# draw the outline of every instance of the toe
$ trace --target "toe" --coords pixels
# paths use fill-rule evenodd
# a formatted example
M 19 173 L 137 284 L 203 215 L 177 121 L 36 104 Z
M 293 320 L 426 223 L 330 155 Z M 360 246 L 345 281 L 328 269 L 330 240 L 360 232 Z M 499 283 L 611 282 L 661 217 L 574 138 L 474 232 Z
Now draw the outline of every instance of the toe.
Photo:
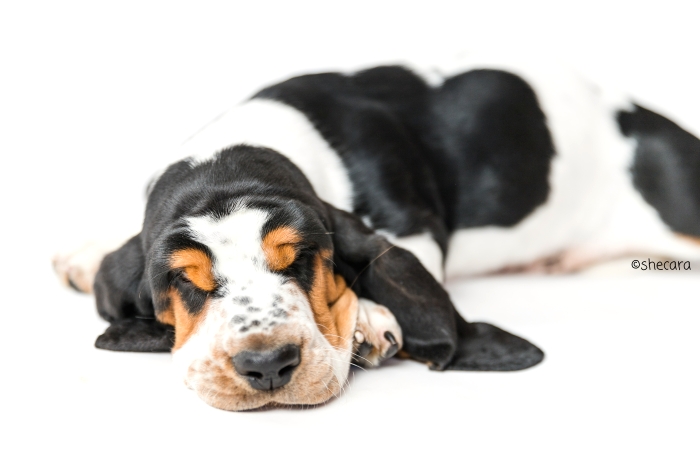
M 387 359 L 393 357 L 397 353 L 399 349 L 399 345 L 394 335 L 390 331 L 386 331 L 384 334 L 385 339 L 391 344 L 386 350 L 383 355 L 383 359 Z

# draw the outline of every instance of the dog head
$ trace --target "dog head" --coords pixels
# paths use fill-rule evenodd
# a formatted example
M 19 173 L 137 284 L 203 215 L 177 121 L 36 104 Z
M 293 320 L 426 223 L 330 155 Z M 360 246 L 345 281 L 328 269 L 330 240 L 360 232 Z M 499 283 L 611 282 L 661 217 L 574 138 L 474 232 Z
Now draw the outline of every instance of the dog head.
M 253 200 L 236 199 L 225 206 L 226 210 L 182 218 L 180 224 L 158 239 L 149 266 L 156 317 L 160 322 L 172 325 L 176 331 L 173 348 L 175 363 L 181 367 L 187 384 L 212 405 L 226 409 L 247 409 L 269 403 L 319 403 L 338 393 L 347 376 L 357 313 L 357 298 L 340 276 L 334 274 L 332 241 L 318 215 L 305 206 L 294 201 L 279 202 L 268 200 L 261 204 Z
M 98 347 L 119 350 L 160 350 L 172 347 L 174 360 L 188 385 L 206 402 L 221 409 L 240 410 L 271 404 L 318 404 L 338 394 L 347 379 L 353 348 L 353 338 L 358 318 L 358 294 L 387 306 L 401 326 L 406 354 L 437 369 L 509 370 L 526 367 L 542 360 L 541 351 L 525 341 L 487 324 L 468 324 L 457 314 L 446 292 L 411 253 L 393 246 L 354 216 L 320 201 L 302 174 L 285 158 L 271 150 L 239 146 L 222 152 L 213 160 L 196 164 L 186 160 L 170 167 L 150 191 L 143 231 L 121 249 L 105 258 L 95 283 L 98 308 L 113 324 L 97 341 Z M 135 323 L 137 313 L 154 315 L 156 321 Z M 133 305 L 125 300 L 130 288 Z

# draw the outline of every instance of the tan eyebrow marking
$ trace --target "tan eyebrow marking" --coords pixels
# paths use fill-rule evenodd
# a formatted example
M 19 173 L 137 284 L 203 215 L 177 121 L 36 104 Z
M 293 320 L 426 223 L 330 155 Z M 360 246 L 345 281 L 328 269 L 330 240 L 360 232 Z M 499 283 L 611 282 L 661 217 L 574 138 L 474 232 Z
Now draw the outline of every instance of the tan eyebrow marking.
M 297 230 L 288 226 L 284 226 L 272 230 L 262 239 L 262 248 L 266 258 L 268 266 L 272 271 L 280 271 L 285 269 L 291 265 L 297 257 L 295 245 L 301 241 L 301 236 Z
M 171 255 L 170 264 L 173 269 L 183 269 L 186 275 L 195 286 L 206 291 L 211 291 L 215 289 L 216 285 L 212 271 L 212 263 L 210 258 L 202 250 L 190 248 L 176 251 Z

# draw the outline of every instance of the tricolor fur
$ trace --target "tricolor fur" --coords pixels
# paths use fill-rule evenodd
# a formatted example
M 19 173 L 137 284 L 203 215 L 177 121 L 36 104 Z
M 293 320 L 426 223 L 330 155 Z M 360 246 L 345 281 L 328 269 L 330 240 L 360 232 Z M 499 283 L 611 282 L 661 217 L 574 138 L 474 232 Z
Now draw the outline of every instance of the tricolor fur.
M 349 74 L 329 73 L 299 76 L 265 89 L 215 121 L 184 145 L 189 157 L 167 167 L 151 185 L 142 232 L 103 260 L 94 285 L 99 312 L 113 324 L 97 342 L 99 347 L 117 350 L 172 350 L 187 383 L 208 403 L 224 409 L 249 409 L 268 404 L 317 404 L 340 392 L 352 360 L 375 365 L 398 350 L 439 370 L 515 370 L 537 364 L 544 355 L 534 345 L 488 324 L 467 322 L 456 312 L 441 284 L 445 278 L 519 268 L 573 271 L 600 260 L 635 252 L 700 260 L 700 142 L 671 121 L 594 86 L 558 66 L 534 68 L 473 61 L 466 65 L 429 72 L 392 65 Z M 91 274 L 69 272 L 67 259 L 56 267 L 69 281 L 85 285 Z M 267 375 L 253 369 L 270 365 L 279 365 Z

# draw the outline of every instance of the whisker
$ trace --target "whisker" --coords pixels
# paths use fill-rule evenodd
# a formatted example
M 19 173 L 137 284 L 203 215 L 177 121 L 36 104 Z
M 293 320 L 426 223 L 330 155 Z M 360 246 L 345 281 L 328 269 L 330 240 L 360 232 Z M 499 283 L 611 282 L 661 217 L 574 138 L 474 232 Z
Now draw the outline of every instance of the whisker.
M 354 285 L 358 280 L 361 274 L 372 264 L 382 256 L 392 249 L 396 247 L 395 245 L 391 245 L 390 247 L 385 250 L 376 257 L 369 262 L 356 276 L 352 283 L 350 284 L 349 288 L 352 288 Z
M 350 361 L 351 362 L 347 362 L 352 366 L 358 367 L 359 369 L 366 370 L 366 369 Z M 332 361 L 336 361 L 344 363 L 346 362 L 343 360 L 338 359 L 330 357 L 327 358 Z
M 366 358 L 365 358 L 357 353 L 353 352 L 354 351 L 342 349 L 334 346 L 330 346 L 337 351 L 342 352 L 349 351 L 351 357 L 355 357 L 359 359 L 361 359 L 373 366 L 374 365 L 371 361 Z
M 330 258 L 323 256 L 323 260 L 324 259 L 328 261 L 334 266 L 336 266 L 336 263 Z
M 344 340 L 345 342 L 349 341 L 349 338 L 345 338 L 345 337 L 334 334 L 328 334 L 325 336 L 330 336 L 337 337 Z M 318 324 L 317 322 L 317 326 L 322 327 L 327 330 L 329 330 L 329 328 L 321 324 Z

